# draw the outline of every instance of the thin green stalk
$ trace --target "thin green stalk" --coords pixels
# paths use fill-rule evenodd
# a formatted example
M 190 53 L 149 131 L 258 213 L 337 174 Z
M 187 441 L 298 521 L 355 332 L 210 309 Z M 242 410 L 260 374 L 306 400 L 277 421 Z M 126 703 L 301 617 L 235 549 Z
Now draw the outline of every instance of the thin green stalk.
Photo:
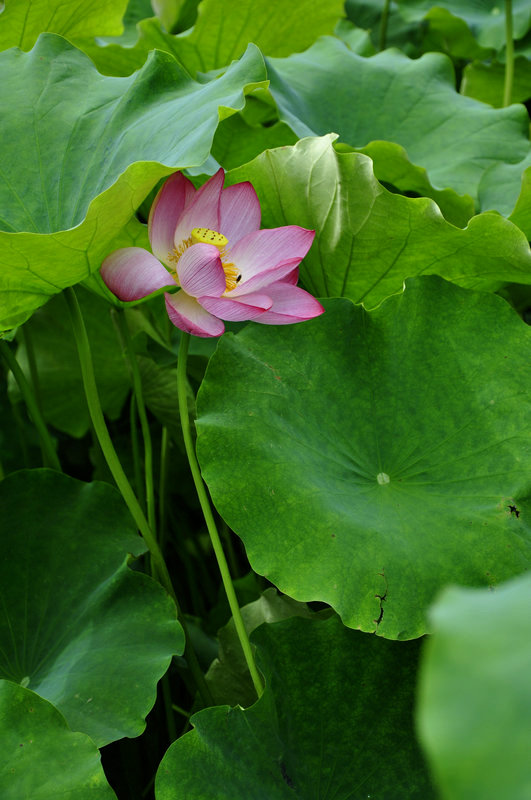
M 505 76 L 503 102 L 504 107 L 511 104 L 514 75 L 514 53 L 513 30 L 512 7 L 512 0 L 505 0 L 505 24 L 506 46 L 506 53 Z
M 113 313 L 113 318 L 116 322 L 124 347 L 128 362 L 133 384 L 133 388 L 144 444 L 144 470 L 147 512 L 148 525 L 153 533 L 156 529 L 155 510 L 155 502 L 153 478 L 153 456 L 151 434 L 143 397 L 141 376 L 124 312 L 121 310 Z
M 7 342 L 2 340 L 0 343 L 0 351 L 5 361 L 6 365 L 11 371 L 18 385 L 33 423 L 37 429 L 48 466 L 58 471 L 62 471 L 60 462 L 44 420 L 36 402 L 35 396 L 20 366 Z
M 140 423 L 144 445 L 144 480 L 148 525 L 156 537 L 156 526 L 155 499 L 153 477 L 153 452 L 151 434 L 143 396 L 142 380 L 128 325 L 123 310 L 111 312 L 115 323 L 126 355 L 133 384 L 133 395 Z M 170 744 L 177 739 L 177 732 L 171 698 L 171 690 L 167 672 L 163 677 L 161 682 L 166 721 Z M 155 579 L 158 575 L 157 566 L 151 553 L 151 574 Z M 159 537 L 159 547 L 163 548 Z
M 143 510 L 145 509 L 145 493 L 144 480 L 142 476 L 142 467 L 140 455 L 137 426 L 137 406 L 134 392 L 132 392 L 130 397 L 129 416 L 130 434 L 134 473 L 134 485 L 139 502 Z
M 386 45 L 386 41 L 388 20 L 390 7 L 390 0 L 384 0 L 384 4 L 380 21 L 379 36 L 379 51 L 385 50 Z
M 26 351 L 32 386 L 33 392 L 37 406 L 42 414 L 42 407 L 40 391 L 40 385 L 37 368 L 32 336 L 29 327 L 24 325 L 19 328 L 17 335 L 24 346 Z
M 170 744 L 176 740 L 178 735 L 174 714 L 174 710 L 171 695 L 170 683 L 168 673 L 163 676 L 161 683 L 164 703 L 167 727 L 170 741 Z
M 170 440 L 168 428 L 165 426 L 162 427 L 160 457 L 159 480 L 159 493 L 158 491 L 159 503 L 158 515 L 159 521 L 159 541 L 161 548 L 163 548 L 166 536 L 167 524 L 167 495 L 169 459 L 169 452 Z
M 189 719 L 191 715 L 189 711 L 188 713 L 186 710 L 175 704 L 172 704 L 172 707 L 175 712 L 178 713 L 187 719 Z
M 186 654 L 189 667 L 205 705 L 213 705 L 213 699 L 198 663 L 196 654 L 192 647 L 184 616 L 180 608 L 161 550 L 124 472 L 107 429 L 98 393 L 89 341 L 86 329 L 77 298 L 72 288 L 67 288 L 64 293 L 69 309 L 80 362 L 83 382 L 89 412 L 96 435 L 108 466 L 120 492 L 141 534 L 152 557 L 160 581 L 175 602 L 178 616 L 186 637 Z
M 204 482 L 201 475 L 192 436 L 187 401 L 187 358 L 190 339 L 190 334 L 182 332 L 178 361 L 177 376 L 177 386 L 180 417 L 186 452 L 198 497 L 210 537 L 233 618 L 236 630 L 255 689 L 259 698 L 263 692 L 263 684 L 256 666 L 251 646 L 244 624 L 227 563 L 215 522 Z
M 42 416 L 42 407 L 40 391 L 40 386 L 33 342 L 29 327 L 23 324 L 18 331 L 18 336 L 22 345 L 24 346 L 26 353 L 30 376 L 30 384 L 38 410 Z M 42 441 L 40 446 L 43 463 L 47 465 L 47 457 Z
M 20 448 L 22 452 L 23 461 L 25 468 L 31 467 L 30 456 L 24 424 L 18 403 L 13 403 L 11 407 L 17 430 L 17 434 L 19 439 Z

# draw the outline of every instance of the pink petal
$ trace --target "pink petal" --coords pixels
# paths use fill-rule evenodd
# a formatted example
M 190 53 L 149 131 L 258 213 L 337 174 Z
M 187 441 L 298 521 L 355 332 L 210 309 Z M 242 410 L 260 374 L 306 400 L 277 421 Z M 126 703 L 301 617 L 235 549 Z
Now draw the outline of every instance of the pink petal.
M 230 292 L 233 298 L 244 296 L 250 292 L 264 289 L 268 291 L 269 285 L 279 282 L 291 282 L 294 270 L 293 262 L 288 262 L 280 266 L 260 273 L 246 280 L 244 279 L 238 282 L 237 286 Z
M 218 248 L 212 245 L 199 243 L 187 248 L 177 263 L 177 271 L 179 282 L 184 291 L 191 296 L 196 297 L 203 295 L 219 297 L 226 290 L 226 279 Z
M 200 305 L 195 298 L 191 297 L 182 290 L 175 294 L 165 294 L 166 308 L 171 322 L 180 329 L 186 332 L 202 338 L 220 336 L 224 331 L 224 323 L 211 314 Z
M 191 202 L 196 192 L 193 185 L 180 171 L 170 176 L 165 182 L 157 194 L 151 207 L 148 222 L 148 234 L 152 250 L 156 257 L 164 263 L 168 263 L 168 253 L 172 253 L 174 246 L 174 235 L 179 220 L 187 204 Z
M 272 300 L 269 296 L 257 294 L 250 294 L 239 299 L 227 297 L 214 298 L 212 297 L 199 297 L 198 302 L 209 311 L 224 320 L 239 321 L 254 319 L 272 306 Z
M 256 278 L 264 273 L 270 272 L 270 277 L 259 285 L 263 286 L 280 279 L 291 272 L 300 262 L 310 248 L 316 232 L 296 226 L 286 226 L 278 228 L 261 230 L 248 234 L 231 246 L 227 254 L 227 259 L 236 264 L 242 276 L 241 284 L 234 290 L 239 295 L 244 293 L 250 288 L 254 289 L 259 288 L 255 280 L 252 284 L 245 285 L 249 281 Z
M 282 283 L 288 283 L 293 285 L 297 284 L 299 277 L 299 268 L 297 267 L 282 278 Z
M 268 287 L 267 291 L 273 301 L 272 308 L 256 318 L 256 322 L 267 324 L 290 324 L 310 319 L 324 313 L 324 309 L 321 305 L 311 294 L 300 288 L 284 282 L 279 282 Z
M 136 247 L 129 247 L 116 250 L 104 260 L 101 269 L 101 276 L 108 287 L 121 301 L 128 301 L 140 299 L 163 287 L 167 287 L 175 283 L 171 275 L 153 255 L 142 248 Z
M 220 226 L 219 230 L 228 240 L 230 246 L 247 234 L 256 231 L 260 228 L 261 215 L 260 204 L 253 186 L 248 182 L 243 182 L 222 190 L 220 202 Z
M 203 227 L 220 232 L 219 225 L 219 213 L 220 199 L 224 178 L 224 171 L 221 169 L 213 176 L 197 191 L 193 200 L 186 208 L 179 221 L 175 231 L 174 242 L 176 247 L 191 235 L 192 228 Z

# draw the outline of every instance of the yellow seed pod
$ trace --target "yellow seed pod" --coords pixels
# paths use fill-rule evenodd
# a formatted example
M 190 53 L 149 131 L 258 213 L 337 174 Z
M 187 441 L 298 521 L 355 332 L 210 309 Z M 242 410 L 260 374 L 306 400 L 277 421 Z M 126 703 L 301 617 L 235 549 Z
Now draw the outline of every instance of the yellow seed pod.
M 224 248 L 228 243 L 228 239 L 222 234 L 213 230 L 205 228 L 194 228 L 191 233 L 193 244 L 200 243 L 204 243 L 213 245 L 220 249 Z

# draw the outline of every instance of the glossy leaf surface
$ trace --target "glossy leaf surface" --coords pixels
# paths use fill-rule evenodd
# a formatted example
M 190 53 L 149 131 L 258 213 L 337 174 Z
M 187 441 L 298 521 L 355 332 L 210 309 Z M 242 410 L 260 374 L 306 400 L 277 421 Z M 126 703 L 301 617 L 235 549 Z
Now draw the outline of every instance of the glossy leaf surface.
M 325 600 L 339 612 L 346 625 L 404 640 L 427 631 L 426 610 L 438 590 L 447 584 L 494 585 L 529 568 L 531 556 L 529 513 L 531 450 L 529 437 L 531 332 L 501 298 L 461 289 L 434 277 L 408 280 L 405 291 L 369 313 L 345 300 L 328 301 L 323 317 L 299 325 L 279 327 L 249 326 L 236 336 L 224 336 L 211 360 L 198 397 L 198 452 L 203 473 L 218 511 L 244 542 L 252 567 L 296 600 Z M 522 510 L 518 518 L 509 509 L 513 504 Z

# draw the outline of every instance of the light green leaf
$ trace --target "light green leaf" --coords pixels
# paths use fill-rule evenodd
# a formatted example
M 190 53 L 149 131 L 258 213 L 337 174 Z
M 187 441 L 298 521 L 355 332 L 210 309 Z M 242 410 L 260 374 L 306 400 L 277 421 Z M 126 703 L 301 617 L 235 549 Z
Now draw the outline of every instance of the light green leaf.
M 419 21 L 423 19 L 431 20 L 433 14 L 437 20 L 437 12 L 441 9 L 460 19 L 465 21 L 481 46 L 501 49 L 505 43 L 505 5 L 503 0 L 436 0 L 436 4 L 431 0 L 399 0 L 398 9 L 401 15 L 408 21 Z M 512 0 L 513 35 L 514 39 L 520 39 L 526 34 L 531 26 L 531 10 L 528 0 Z
M 142 573 L 127 568 L 128 554 L 137 555 L 146 550 L 116 489 L 102 483 L 86 484 L 48 469 L 15 472 L 0 482 L 0 523 L 5 551 L 10 556 L 0 564 L 1 609 L 0 616 L 0 676 L 31 689 L 58 707 L 72 729 L 86 733 L 100 746 L 125 736 L 134 737 L 144 731 L 145 717 L 155 702 L 157 682 L 168 668 L 172 655 L 182 653 L 185 639 L 177 618 L 174 604 L 159 584 Z
M 117 43 L 126 46 L 133 46 L 138 38 L 137 25 L 140 21 L 152 17 L 154 12 L 153 5 L 150 0 L 129 0 L 124 16 L 123 23 L 124 30 L 121 36 L 117 37 L 111 37 L 97 36 L 96 41 L 101 44 L 108 42 L 111 43 Z M 79 43 L 80 48 L 83 49 L 83 44 Z
M 111 800 L 116 797 L 106 780 L 95 744 L 84 734 L 70 731 L 62 715 L 48 702 L 29 690 L 6 680 L 0 680 L 0 793 L 3 800 L 20 800 L 25 797 L 34 800 L 97 800 Z
M 304 50 L 320 35 L 333 32 L 336 23 L 343 11 L 343 0 L 329 0 L 325 3 L 316 4 L 313 0 L 293 0 L 288 4 L 283 0 L 227 0 L 203 0 L 198 7 L 198 18 L 193 30 L 179 39 L 177 47 L 182 60 L 189 70 L 199 70 L 203 72 L 223 67 L 242 54 L 250 41 L 257 45 L 265 55 L 284 56 Z
M 172 54 L 194 77 L 198 71 L 203 73 L 222 68 L 242 55 L 251 41 L 266 55 L 285 56 L 305 49 L 320 35 L 333 32 L 335 24 L 342 13 L 343 7 L 341 0 L 330 0 L 326 3 L 317 5 L 311 0 L 291 0 L 288 5 L 282 0 L 203 0 L 198 7 L 197 21 L 192 29 L 176 36 L 166 32 L 158 19 L 143 20 L 138 25 L 138 40 L 134 46 L 126 48 L 115 45 L 103 48 L 92 46 L 85 49 L 101 70 L 109 74 L 127 74 L 143 64 L 148 52 L 155 47 Z
M 262 224 L 267 227 L 297 224 L 316 231 L 316 240 L 302 266 L 301 275 L 306 286 L 317 296 L 345 296 L 370 308 L 377 305 L 388 296 L 401 291 L 404 279 L 417 274 L 438 274 L 468 288 L 496 289 L 504 282 L 531 283 L 531 254 L 527 240 L 519 229 L 498 215 L 486 214 L 473 217 L 464 231 L 446 222 L 432 201 L 424 198 L 412 199 L 388 192 L 375 180 L 370 159 L 357 153 L 337 152 L 333 146 L 333 136 L 300 140 L 295 146 L 268 151 L 252 162 L 230 172 L 227 179 L 231 183 L 249 179 L 256 188 L 262 207 Z
M 407 280 L 405 291 L 369 313 L 345 300 L 329 300 L 324 315 L 308 322 L 283 327 L 249 325 L 236 336 L 224 335 L 212 357 L 197 399 L 198 457 L 215 505 L 227 524 L 242 538 L 252 567 L 296 600 L 327 602 L 340 613 L 346 625 L 392 638 L 408 639 L 427 631 L 426 610 L 438 590 L 452 581 L 471 586 L 494 585 L 528 568 L 531 562 L 531 451 L 528 419 L 531 412 L 531 331 L 500 297 L 461 289 L 434 276 Z M 518 518 L 509 511 L 513 503 L 521 511 Z
M 335 28 L 334 34 L 348 45 L 351 50 L 363 56 L 372 56 L 376 51 L 373 45 L 368 31 L 356 26 L 347 19 L 340 19 Z
M 337 39 L 323 37 L 305 52 L 283 59 L 267 59 L 271 91 L 278 105 L 280 116 L 300 137 L 336 131 L 341 141 L 360 149 L 373 140 L 392 141 L 404 147 L 411 162 L 426 169 L 431 183 L 435 189 L 453 188 L 457 193 L 476 197 L 479 179 L 492 163 L 518 161 L 527 153 L 529 116 L 523 107 L 514 106 L 503 109 L 494 109 L 457 93 L 451 60 L 441 54 L 429 53 L 414 61 L 394 50 L 385 51 L 371 58 L 362 58 Z M 382 173 L 380 180 L 387 180 Z
M 192 81 L 170 56 L 155 51 L 141 71 L 129 78 L 106 78 L 99 74 L 87 57 L 60 38 L 49 34 L 42 36 L 29 54 L 12 49 L 0 55 L 3 79 L 0 88 L 0 103 L 4 110 L 3 139 L 1 165 L 5 178 L 0 190 L 3 212 L 0 236 L 0 267 L 3 273 L 3 290 L 0 302 L 0 328 L 12 327 L 26 320 L 36 308 L 61 289 L 82 280 L 99 268 L 114 239 L 158 180 L 178 168 L 202 164 L 208 156 L 218 121 L 244 106 L 244 94 L 265 77 L 263 60 L 258 50 L 251 45 L 244 57 L 216 80 L 202 84 Z
M 523 231 L 529 241 L 531 238 L 531 147 L 526 158 L 517 165 L 507 164 L 493 166 L 486 172 L 480 184 L 480 201 L 482 209 L 495 209 L 505 216 Z
M 119 36 L 123 31 L 122 21 L 127 5 L 127 0 L 92 0 L 88 3 L 83 0 L 71 0 L 67 3 L 62 0 L 7 0 L 1 16 L 0 35 L 0 50 L 18 46 L 23 50 L 31 49 L 41 33 L 46 32 L 58 34 L 70 40 L 98 36 Z
M 171 33 L 178 22 L 181 13 L 188 0 L 152 0 L 152 5 L 154 13 L 158 16 L 167 32 Z
M 417 167 L 410 162 L 403 147 L 392 142 L 380 141 L 374 141 L 362 148 L 355 149 L 339 143 L 336 148 L 338 152 L 358 152 L 369 156 L 373 162 L 374 174 L 379 181 L 402 193 L 406 193 L 410 196 L 416 194 L 420 196 L 430 198 L 436 202 L 446 220 L 456 227 L 465 227 L 475 212 L 473 199 L 468 195 L 459 195 L 452 189 L 437 190 L 431 184 L 426 170 L 422 167 Z
M 336 616 L 323 622 L 296 617 L 270 625 L 263 625 L 251 636 L 259 651 L 259 662 L 268 682 L 262 698 L 248 710 L 220 706 L 206 709 L 191 717 L 195 729 L 175 742 L 163 757 L 155 783 L 156 800 L 257 800 L 282 800 L 323 797 L 363 800 L 368 797 L 398 797 L 413 800 L 431 800 L 435 795 L 413 734 L 412 710 L 418 643 L 394 643 L 343 628 Z
M 529 757 L 531 745 L 531 683 L 529 679 L 531 669 L 531 573 L 498 587 L 494 592 L 453 587 L 445 591 L 430 611 L 434 632 L 432 640 L 427 643 L 423 658 L 418 705 L 419 734 L 441 789 L 441 796 L 450 800 L 498 800 L 505 797 L 514 800 L 527 800 L 531 795 L 531 770 Z

